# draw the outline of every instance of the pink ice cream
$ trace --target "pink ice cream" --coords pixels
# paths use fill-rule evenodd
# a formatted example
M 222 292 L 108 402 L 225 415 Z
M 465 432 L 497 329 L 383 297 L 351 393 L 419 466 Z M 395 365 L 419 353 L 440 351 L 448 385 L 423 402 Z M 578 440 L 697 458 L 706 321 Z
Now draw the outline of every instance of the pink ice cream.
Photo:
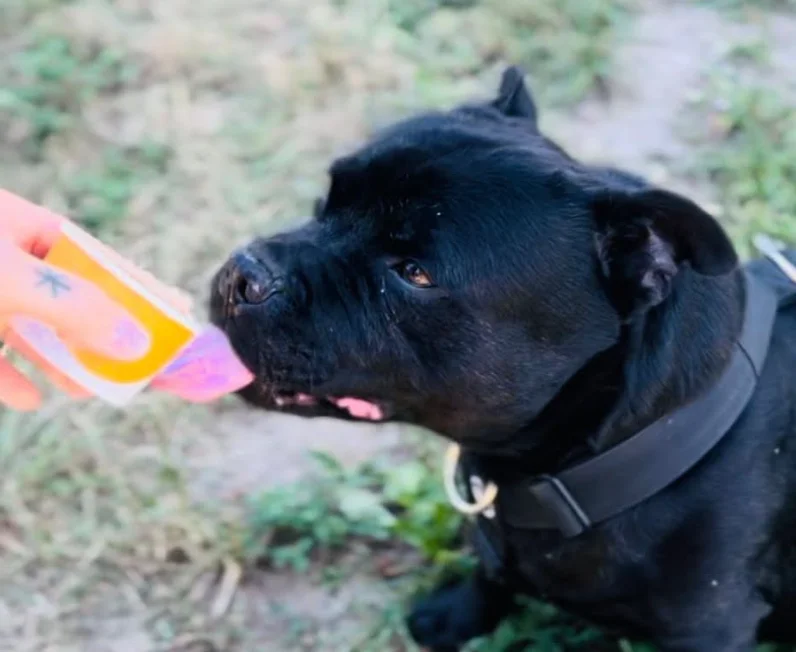
M 194 402 L 209 402 L 247 386 L 254 380 L 253 374 L 240 362 L 227 338 L 221 330 L 213 326 L 209 326 L 152 382 L 153 386 Z

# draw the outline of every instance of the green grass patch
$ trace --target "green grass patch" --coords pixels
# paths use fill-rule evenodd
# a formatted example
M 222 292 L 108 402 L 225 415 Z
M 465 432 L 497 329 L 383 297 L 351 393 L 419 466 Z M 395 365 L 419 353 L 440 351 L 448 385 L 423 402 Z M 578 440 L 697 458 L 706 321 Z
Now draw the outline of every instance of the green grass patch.
M 367 465 L 355 470 L 347 470 L 331 457 L 317 453 L 314 457 L 319 464 L 320 472 L 313 481 L 306 481 L 266 492 L 251 500 L 249 506 L 249 535 L 245 550 L 248 557 L 267 561 L 278 567 L 289 567 L 299 571 L 308 570 L 314 553 L 339 551 L 354 538 L 383 542 L 389 540 L 407 545 L 420 552 L 429 563 L 443 566 L 458 561 L 459 553 L 455 550 L 461 531 L 462 519 L 448 503 L 439 479 L 418 461 L 387 467 Z
M 544 104 L 572 104 L 592 92 L 609 90 L 612 60 L 625 26 L 637 4 L 636 0 L 562 0 L 558 2 L 529 2 L 524 0 L 386 0 L 382 3 L 370 3 L 366 11 L 362 0 L 341 0 L 339 6 L 351 16 L 359 12 L 370 17 L 374 29 L 395 45 L 395 54 L 416 64 L 415 89 L 425 104 L 438 105 L 457 95 L 454 90 L 460 81 L 491 73 L 496 66 L 515 64 L 523 66 L 536 84 L 534 88 Z
M 647 652 L 647 650 L 603 637 L 599 632 L 563 615 L 553 607 L 547 604 L 526 600 L 521 614 L 503 623 L 493 635 L 472 645 L 471 652 L 563 652 L 576 649 L 607 652 Z
M 14 53 L 3 67 L 1 74 L 6 78 L 0 90 L 0 117 L 5 114 L 8 120 L 21 123 L 26 135 L 23 144 L 26 154 L 32 158 L 39 158 L 44 144 L 50 136 L 71 126 L 78 120 L 81 108 L 100 93 L 115 89 L 131 82 L 136 77 L 136 67 L 127 60 L 122 52 L 114 49 L 99 49 L 89 44 L 77 43 L 59 35 L 44 34 L 36 36 L 24 49 Z
M 708 119 L 715 137 L 707 146 L 701 164 L 719 189 L 727 218 L 726 223 L 744 253 L 749 253 L 750 238 L 755 233 L 762 231 L 790 243 L 796 243 L 796 113 L 778 93 L 762 85 L 743 86 L 732 82 L 717 83 L 718 93 L 711 97 L 711 109 Z
M 545 104 L 567 104 L 576 102 L 592 91 L 604 91 L 608 88 L 613 54 L 633 6 L 632 0 L 609 0 L 605 2 L 566 0 L 559 2 L 527 2 L 523 0 L 484 0 L 469 8 L 444 8 L 425 14 L 413 22 L 412 29 L 418 38 L 415 46 L 423 57 L 422 76 L 448 78 L 476 74 L 483 70 L 488 70 L 498 62 L 520 64 L 529 73 L 534 83 L 534 89 Z
M 507 52 L 508 57 L 527 67 L 528 71 L 549 91 L 543 93 L 547 100 L 554 103 L 572 102 L 595 90 L 606 89 L 609 81 L 612 56 L 616 49 L 621 30 L 632 6 L 630 1 L 612 0 L 601 2 L 594 0 L 565 0 L 555 3 L 538 3 L 521 0 L 491 0 L 491 5 L 505 22 L 506 33 L 511 35 Z
M 64 181 L 64 191 L 70 216 L 91 231 L 100 235 L 110 235 L 125 219 L 129 203 L 132 199 L 138 186 L 166 173 L 170 154 L 169 149 L 156 143 L 144 143 L 138 146 L 126 148 L 111 147 L 106 150 L 99 164 L 78 173 Z

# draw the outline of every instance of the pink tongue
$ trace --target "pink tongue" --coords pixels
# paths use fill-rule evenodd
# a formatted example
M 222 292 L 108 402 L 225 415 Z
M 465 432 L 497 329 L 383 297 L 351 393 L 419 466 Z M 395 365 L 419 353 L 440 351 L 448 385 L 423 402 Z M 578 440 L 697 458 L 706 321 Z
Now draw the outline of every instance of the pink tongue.
M 367 420 L 378 421 L 383 419 L 383 413 L 380 407 L 372 403 L 356 398 L 342 398 L 335 401 L 336 405 L 341 409 L 347 410 L 352 417 Z

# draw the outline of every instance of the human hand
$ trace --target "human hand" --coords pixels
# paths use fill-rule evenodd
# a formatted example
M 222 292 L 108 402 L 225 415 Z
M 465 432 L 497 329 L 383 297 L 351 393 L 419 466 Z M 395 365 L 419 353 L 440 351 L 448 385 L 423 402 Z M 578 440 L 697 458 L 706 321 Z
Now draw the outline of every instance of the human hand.
M 124 310 L 90 282 L 48 264 L 43 260 L 59 236 L 65 218 L 0 189 L 0 339 L 44 371 L 54 384 L 74 397 L 83 397 L 91 395 L 46 361 L 21 338 L 8 323 L 15 317 L 29 317 L 51 326 L 67 344 L 121 360 L 135 359 L 145 354 L 149 346 L 149 336 Z M 224 334 L 216 328 L 205 329 L 178 358 L 152 382 L 152 387 L 192 402 L 212 401 L 251 382 L 253 376 L 240 362 Z M 99 241 L 92 246 L 101 250 L 104 256 L 151 292 L 186 316 L 191 311 L 192 301 L 188 295 L 163 283 Z M 40 404 L 40 395 L 36 387 L 7 361 L 0 356 L 0 403 L 18 409 L 33 409 Z
M 149 346 L 149 336 L 126 312 L 90 282 L 52 266 L 42 261 L 57 238 L 64 218 L 0 189 L 0 339 L 42 369 L 56 385 L 74 395 L 86 395 L 84 391 L 47 363 L 8 327 L 12 317 L 29 317 L 53 327 L 64 341 L 72 345 L 121 360 L 133 360 L 145 354 Z M 7 360 L 0 358 L 0 404 L 19 410 L 33 410 L 40 404 L 41 395 L 37 387 Z

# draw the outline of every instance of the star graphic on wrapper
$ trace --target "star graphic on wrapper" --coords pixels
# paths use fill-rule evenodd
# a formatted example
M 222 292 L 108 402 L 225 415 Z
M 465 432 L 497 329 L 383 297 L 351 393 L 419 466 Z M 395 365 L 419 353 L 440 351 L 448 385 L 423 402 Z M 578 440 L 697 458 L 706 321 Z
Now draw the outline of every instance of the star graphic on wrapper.
M 71 291 L 71 287 L 66 277 L 51 269 L 39 269 L 37 272 L 38 279 L 35 287 L 48 289 L 52 298 L 56 298 Z

